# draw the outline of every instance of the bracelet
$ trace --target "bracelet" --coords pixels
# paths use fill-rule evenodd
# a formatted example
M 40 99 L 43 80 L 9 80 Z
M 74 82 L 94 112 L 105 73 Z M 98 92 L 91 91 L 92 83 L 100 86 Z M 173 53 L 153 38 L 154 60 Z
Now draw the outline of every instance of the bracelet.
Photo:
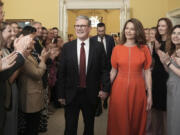
M 168 68 L 171 64 L 171 60 L 167 65 Z

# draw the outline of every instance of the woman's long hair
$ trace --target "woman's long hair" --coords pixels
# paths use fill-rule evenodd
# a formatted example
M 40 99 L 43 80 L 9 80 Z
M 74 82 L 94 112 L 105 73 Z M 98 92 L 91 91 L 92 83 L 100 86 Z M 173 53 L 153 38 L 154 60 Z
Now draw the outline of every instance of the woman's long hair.
M 145 45 L 146 44 L 146 40 L 143 26 L 141 22 L 137 19 L 133 18 L 132 18 L 127 21 L 126 22 L 123 29 L 122 33 L 121 44 L 124 44 L 127 40 L 125 34 L 125 30 L 128 23 L 130 22 L 134 24 L 135 32 L 135 42 L 140 49 L 140 45 Z
M 2 34 L 2 33 L 6 28 L 9 24 L 10 26 L 10 23 L 4 22 L 3 21 L 0 25 L 0 48 L 1 50 L 4 46 L 5 48 L 6 42 L 3 37 Z
M 156 29 L 157 27 L 157 31 L 155 36 L 157 41 L 160 42 L 162 42 L 162 37 L 159 32 L 158 30 L 159 22 L 161 21 L 165 21 L 167 25 L 167 36 L 165 50 L 166 51 L 170 49 L 168 48 L 167 44 L 170 44 L 170 36 L 173 25 L 170 19 L 166 18 L 160 18 L 158 21 L 157 25 Z
M 171 37 L 173 32 L 176 28 L 180 28 L 180 25 L 175 25 L 172 29 L 170 33 L 170 41 L 168 41 L 166 47 L 167 45 L 166 50 L 170 56 L 175 52 L 176 48 L 175 44 L 172 42 Z

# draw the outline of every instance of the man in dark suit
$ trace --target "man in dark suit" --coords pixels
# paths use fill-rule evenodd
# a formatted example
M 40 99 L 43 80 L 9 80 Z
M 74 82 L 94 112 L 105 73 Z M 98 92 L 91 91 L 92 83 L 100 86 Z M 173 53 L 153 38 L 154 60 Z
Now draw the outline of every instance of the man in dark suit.
M 91 38 L 97 41 L 102 43 L 104 46 L 104 48 L 106 52 L 107 57 L 108 67 L 109 73 L 111 69 L 111 57 L 112 51 L 115 45 L 115 43 L 113 37 L 109 35 L 105 34 L 105 32 L 106 28 L 104 23 L 98 23 L 97 26 L 97 35 Z M 99 97 L 97 104 L 96 116 L 99 116 L 102 112 L 102 105 L 101 100 Z M 108 99 L 107 97 L 104 101 L 103 107 L 106 109 L 108 105 L 107 103 L 107 99 Z
M 108 69 L 110 72 L 111 68 L 111 57 L 112 51 L 115 45 L 115 43 L 113 37 L 109 35 L 105 34 L 106 28 L 104 23 L 98 23 L 97 26 L 97 35 L 91 38 L 97 41 L 102 43 L 104 46 L 105 51 L 106 51 L 108 65 Z
M 36 37 L 34 38 L 35 42 L 34 46 L 35 50 L 34 54 L 35 53 L 37 53 L 37 55 L 40 55 L 42 50 L 43 50 L 43 46 L 44 47 L 42 43 L 41 36 L 42 38 L 42 24 L 39 22 L 33 22 L 32 27 L 34 27 L 36 30 Z
M 77 130 L 79 113 L 81 109 L 85 125 L 84 128 L 84 135 L 94 135 L 94 121 L 96 106 L 96 102 L 98 95 L 102 99 L 106 98 L 109 92 L 110 88 L 110 78 L 107 64 L 105 51 L 102 44 L 94 40 L 89 39 L 89 35 L 91 28 L 91 22 L 88 17 L 84 16 L 77 16 L 76 21 L 75 28 L 77 39 L 67 43 L 63 47 L 60 62 L 58 78 L 58 94 L 60 103 L 65 105 L 65 135 L 77 135 Z M 102 88 L 100 91 L 100 82 L 102 84 Z

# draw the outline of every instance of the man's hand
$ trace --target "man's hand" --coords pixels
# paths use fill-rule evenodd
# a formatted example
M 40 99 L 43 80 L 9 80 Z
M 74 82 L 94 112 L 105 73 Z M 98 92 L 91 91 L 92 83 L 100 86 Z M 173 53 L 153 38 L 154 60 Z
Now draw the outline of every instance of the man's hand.
M 8 69 L 13 66 L 16 62 L 17 61 L 15 61 L 17 57 L 17 53 L 15 52 L 14 52 L 9 55 L 1 59 L 0 60 L 0 71 L 2 71 Z
M 105 100 L 107 98 L 108 94 L 108 93 L 101 90 L 100 92 L 99 90 L 99 94 L 98 97 L 99 97 L 103 100 Z
M 58 100 L 61 104 L 62 105 L 66 105 L 66 103 L 65 99 L 60 99 L 62 98 L 58 99 Z

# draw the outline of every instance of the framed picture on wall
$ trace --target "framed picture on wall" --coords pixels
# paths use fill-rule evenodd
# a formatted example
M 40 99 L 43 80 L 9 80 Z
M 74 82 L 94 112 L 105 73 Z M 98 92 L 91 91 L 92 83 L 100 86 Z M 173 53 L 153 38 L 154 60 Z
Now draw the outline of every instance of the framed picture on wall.
M 18 23 L 19 27 L 23 28 L 28 25 L 31 25 L 34 20 L 32 19 L 6 19 L 5 21 L 10 23 L 14 22 Z

